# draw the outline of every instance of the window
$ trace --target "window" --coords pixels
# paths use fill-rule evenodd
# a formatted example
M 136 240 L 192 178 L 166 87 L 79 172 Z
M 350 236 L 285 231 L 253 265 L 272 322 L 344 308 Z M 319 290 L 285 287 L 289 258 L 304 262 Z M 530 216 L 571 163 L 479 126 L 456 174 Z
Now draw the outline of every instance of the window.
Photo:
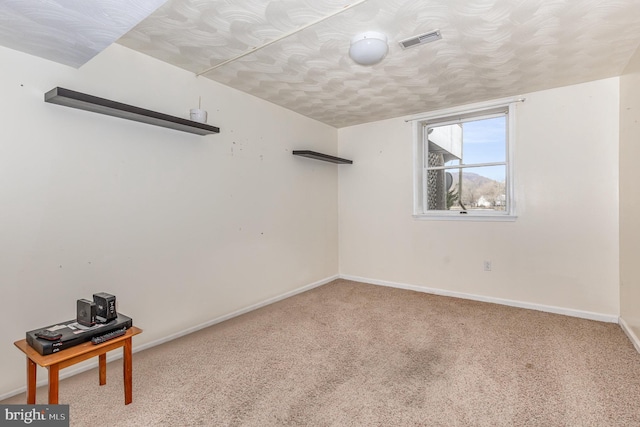
M 414 216 L 419 218 L 446 219 L 458 219 L 511 220 L 515 219 L 514 213 L 512 148 L 515 110 L 515 101 L 483 106 L 479 104 L 462 109 L 440 111 L 414 119 Z

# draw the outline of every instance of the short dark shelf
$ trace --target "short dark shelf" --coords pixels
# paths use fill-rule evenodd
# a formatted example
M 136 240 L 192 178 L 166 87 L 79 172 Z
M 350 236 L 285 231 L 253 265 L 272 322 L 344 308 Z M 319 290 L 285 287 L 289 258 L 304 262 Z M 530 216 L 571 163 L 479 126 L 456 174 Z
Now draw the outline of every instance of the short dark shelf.
M 60 87 L 56 87 L 45 94 L 45 102 L 57 104 L 66 106 L 145 123 L 200 135 L 215 134 L 221 130 L 217 127 L 149 110 L 110 100 L 89 95 Z
M 352 164 L 353 161 L 329 155 L 307 150 L 294 150 L 291 154 L 306 157 L 319 160 L 326 161 L 339 164 Z

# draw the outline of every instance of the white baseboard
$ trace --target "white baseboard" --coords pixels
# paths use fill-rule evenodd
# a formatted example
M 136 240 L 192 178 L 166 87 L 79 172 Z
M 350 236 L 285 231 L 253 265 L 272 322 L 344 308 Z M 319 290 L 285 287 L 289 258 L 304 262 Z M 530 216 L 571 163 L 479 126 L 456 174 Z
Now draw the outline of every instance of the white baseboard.
M 252 311 L 277 302 L 328 283 L 339 278 L 339 276 L 335 275 L 285 293 L 258 303 L 251 305 L 247 307 L 219 317 L 160 339 L 150 342 L 138 347 L 134 347 L 133 352 L 141 351 L 170 341 L 197 331 Z
M 225 315 L 217 317 L 204 323 L 195 326 L 140 346 L 133 346 L 133 352 L 135 353 L 170 341 L 241 315 L 277 302 L 328 283 L 339 278 L 339 276 L 335 275 L 271 298 Z M 60 379 L 64 379 L 95 368 L 98 366 L 97 358 L 94 360 L 83 362 L 60 372 Z M 0 395 L 0 401 L 26 392 L 26 386 Z M 107 355 L 107 363 L 122 358 L 122 352 L 117 352 Z M 37 387 L 45 386 L 48 382 L 44 374 L 44 378 L 37 382 Z
M 637 351 L 640 352 L 640 340 L 636 334 L 634 333 L 632 329 L 621 316 L 619 319 L 619 323 L 622 329 L 634 346 Z
M 618 323 L 619 319 L 618 315 L 591 312 L 559 307 L 498 298 L 452 291 L 434 288 L 430 288 L 414 285 L 379 280 L 347 275 L 340 275 L 341 280 L 342 279 L 382 286 L 397 288 L 438 295 L 492 303 L 521 308 L 529 309 L 574 317 L 611 323 Z

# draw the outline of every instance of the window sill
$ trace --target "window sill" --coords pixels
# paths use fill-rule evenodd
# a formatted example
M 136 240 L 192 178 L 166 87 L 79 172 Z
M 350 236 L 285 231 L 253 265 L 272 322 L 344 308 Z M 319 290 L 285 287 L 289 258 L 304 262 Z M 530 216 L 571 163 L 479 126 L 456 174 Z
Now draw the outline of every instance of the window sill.
M 512 222 L 516 221 L 517 217 L 516 215 L 490 215 L 468 214 L 461 214 L 414 214 L 413 218 L 417 220 L 453 221 L 469 221 L 492 222 Z

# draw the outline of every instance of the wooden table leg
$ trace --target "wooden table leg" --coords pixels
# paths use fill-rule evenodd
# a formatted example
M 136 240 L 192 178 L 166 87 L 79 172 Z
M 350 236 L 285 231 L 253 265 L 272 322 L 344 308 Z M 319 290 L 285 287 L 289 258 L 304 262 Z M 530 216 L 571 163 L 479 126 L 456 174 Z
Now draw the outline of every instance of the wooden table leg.
M 49 373 L 49 385 L 48 383 L 49 391 L 49 404 L 58 404 L 59 380 L 59 364 L 54 364 L 48 367 Z
M 129 338 L 124 341 L 123 354 L 123 366 L 125 397 L 125 405 L 132 403 L 132 340 L 130 336 Z
M 36 383 L 37 367 L 36 363 L 32 361 L 28 356 L 27 359 L 27 404 L 35 404 L 36 400 Z
M 105 385 L 106 383 L 106 353 L 99 355 L 99 384 L 101 385 Z

